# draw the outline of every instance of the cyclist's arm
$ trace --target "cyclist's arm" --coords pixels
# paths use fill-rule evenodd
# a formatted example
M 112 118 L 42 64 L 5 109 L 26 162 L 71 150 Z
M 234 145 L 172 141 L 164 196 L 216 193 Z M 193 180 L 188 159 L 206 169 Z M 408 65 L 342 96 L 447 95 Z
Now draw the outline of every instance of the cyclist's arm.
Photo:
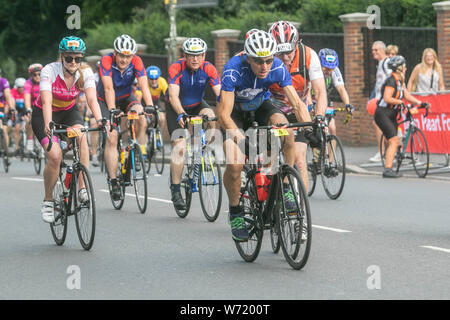
M 394 98 L 393 96 L 394 94 L 395 88 L 394 88 L 390 86 L 385 86 L 383 97 L 383 99 L 386 103 L 390 105 L 394 105 L 401 104 L 402 102 L 402 100 Z
M 12 110 L 15 110 L 15 101 L 13 97 L 12 96 L 11 92 L 9 88 L 5 89 L 4 90 L 5 99 Z
M 421 101 L 412 96 L 408 90 L 405 87 L 403 88 L 404 92 L 404 96 L 406 100 L 414 104 L 418 104 L 417 105 L 421 104 Z
M 108 76 L 101 76 L 101 80 L 103 84 L 105 93 L 105 100 L 109 110 L 114 109 L 115 107 L 115 91 L 114 89 L 112 77 Z
M 46 133 L 48 134 L 47 129 L 49 128 L 49 124 L 52 119 L 52 92 L 47 90 L 41 90 L 40 93 L 41 98 L 42 102 L 42 109 L 44 121 L 44 125 L 46 129 Z
M 148 85 L 147 75 L 146 77 L 145 75 L 138 78 L 138 84 L 141 89 L 142 93 L 142 96 L 147 107 L 148 106 L 153 106 L 153 102 Z
M 180 91 L 180 87 L 179 85 L 171 84 L 169 86 L 169 101 L 172 107 L 176 113 L 178 115 L 185 112 L 181 104 L 180 98 L 179 97 Z
M 344 85 L 339 85 L 335 87 L 340 96 L 342 100 L 345 105 L 350 104 L 349 97 L 349 96 L 346 90 Z
M 293 108 L 298 121 L 304 122 L 308 122 L 311 119 L 309 114 L 308 111 L 307 107 L 299 97 L 297 93 L 292 85 L 290 85 L 283 87 L 283 89 L 284 93 L 288 99 L 290 104 Z
M 221 89 L 221 85 L 219 84 L 214 86 L 213 85 L 212 89 L 214 93 L 216 96 L 217 98 L 220 94 Z
M 31 94 L 27 93 L 25 93 L 24 96 L 24 104 L 26 109 L 29 110 L 31 109 Z
M 233 92 L 221 90 L 220 100 L 218 106 L 218 120 L 221 126 L 228 134 L 232 134 L 232 139 L 237 142 L 241 140 L 246 138 L 245 137 L 238 128 L 235 122 L 232 120 L 231 115 L 234 105 L 235 93 Z
M 102 119 L 102 117 L 100 107 L 98 103 L 96 89 L 95 87 L 90 87 L 85 89 L 85 91 L 86 101 L 89 107 L 89 108 L 93 115 L 97 122 L 98 121 Z
M 316 104 L 316 115 L 320 115 L 324 116 L 327 106 L 327 94 L 324 80 L 323 78 L 319 78 L 311 81 L 312 88 L 314 91 L 314 95 L 317 103 Z

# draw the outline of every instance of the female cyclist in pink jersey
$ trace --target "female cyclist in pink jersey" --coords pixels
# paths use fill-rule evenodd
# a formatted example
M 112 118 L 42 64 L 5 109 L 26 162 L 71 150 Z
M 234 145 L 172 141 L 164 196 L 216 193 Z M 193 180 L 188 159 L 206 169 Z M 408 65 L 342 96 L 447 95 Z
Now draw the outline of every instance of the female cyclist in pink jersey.
M 40 90 L 40 95 L 32 109 L 32 127 L 34 133 L 46 152 L 48 162 L 44 170 L 44 177 L 45 195 L 41 210 L 43 220 L 48 223 L 54 222 L 54 207 L 53 190 L 57 181 L 62 157 L 62 151 L 58 143 L 54 143 L 50 151 L 47 150 L 51 133 L 50 122 L 67 126 L 82 127 L 85 122 L 75 103 L 77 98 L 81 92 L 85 93 L 88 104 L 97 122 L 101 121 L 102 116 L 97 100 L 95 80 L 91 69 L 81 67 L 81 62 L 86 50 L 83 40 L 77 37 L 64 37 L 59 46 L 60 61 L 46 65 L 41 71 Z M 87 168 L 89 165 L 89 151 L 86 136 L 77 138 L 80 145 L 80 160 Z M 80 184 L 81 188 L 78 194 L 80 202 L 86 202 L 87 194 L 81 178 Z M 55 136 L 53 142 L 57 142 Z

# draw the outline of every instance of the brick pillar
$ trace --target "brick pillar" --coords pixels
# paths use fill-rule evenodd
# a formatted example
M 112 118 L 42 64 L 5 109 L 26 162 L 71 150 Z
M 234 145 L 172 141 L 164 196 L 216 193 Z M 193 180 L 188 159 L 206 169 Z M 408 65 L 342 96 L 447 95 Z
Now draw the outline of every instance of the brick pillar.
M 182 56 L 181 50 L 183 42 L 189 38 L 185 37 L 178 37 L 180 36 L 176 37 L 177 53 L 177 55 L 176 60 L 180 59 Z M 165 45 L 165 47 L 167 51 L 168 64 L 169 68 L 171 64 L 175 62 L 176 61 L 171 62 L 170 59 L 171 55 L 170 50 L 170 38 L 166 38 L 164 39 Z
M 356 146 L 372 144 L 376 144 L 375 130 L 372 124 L 374 118 L 366 111 L 366 107 L 368 96 L 364 96 L 364 63 L 364 59 L 363 36 L 361 32 L 361 28 L 367 25 L 367 21 L 370 15 L 365 13 L 352 13 L 339 16 L 343 24 L 345 67 L 344 74 L 345 85 L 352 104 L 357 106 L 358 110 L 354 114 L 352 121 L 347 125 L 338 127 L 338 134 L 344 142 Z
M 450 57 L 450 1 L 441 2 L 433 3 L 433 6 L 437 13 L 437 19 L 436 23 L 437 31 L 438 57 L 443 69 L 443 74 L 445 85 L 445 87 L 448 91 L 450 88 L 450 63 L 449 65 Z
M 215 58 L 214 65 L 221 75 L 223 68 L 226 63 L 230 58 L 229 54 L 228 41 L 237 41 L 240 34 L 240 30 L 225 29 L 220 30 L 216 30 L 211 32 L 214 38 Z

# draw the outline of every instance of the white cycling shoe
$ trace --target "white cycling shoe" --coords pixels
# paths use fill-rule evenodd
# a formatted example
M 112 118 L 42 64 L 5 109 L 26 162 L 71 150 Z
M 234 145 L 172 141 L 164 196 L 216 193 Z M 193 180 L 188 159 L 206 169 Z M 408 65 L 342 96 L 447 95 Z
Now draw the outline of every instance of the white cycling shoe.
M 55 221 L 54 216 L 54 202 L 52 201 L 48 201 L 44 200 L 41 207 L 42 219 L 47 223 L 52 223 Z

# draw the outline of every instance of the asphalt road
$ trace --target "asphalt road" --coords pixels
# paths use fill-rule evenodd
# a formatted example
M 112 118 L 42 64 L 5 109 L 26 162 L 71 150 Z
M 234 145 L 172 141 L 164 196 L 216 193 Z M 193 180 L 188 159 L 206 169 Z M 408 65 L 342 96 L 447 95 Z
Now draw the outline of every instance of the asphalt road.
M 77 238 L 74 218 L 70 218 L 66 243 L 60 247 L 55 245 L 48 225 L 41 220 L 40 203 L 43 197 L 43 178 L 34 174 L 32 164 L 14 159 L 8 175 L 0 167 L 0 202 L 2 206 L 0 217 L 0 299 L 280 299 L 286 300 L 309 299 L 450 299 L 450 212 L 449 199 L 450 181 L 410 178 L 387 180 L 374 175 L 348 175 L 344 191 L 340 199 L 333 201 L 327 198 L 319 181 L 316 191 L 310 200 L 314 228 L 311 254 L 308 263 L 302 271 L 295 271 L 286 263 L 281 252 L 276 255 L 272 253 L 267 231 L 259 258 L 253 263 L 243 262 L 232 241 L 226 213 L 228 206 L 225 193 L 221 214 L 216 222 L 210 223 L 203 217 L 198 196 L 194 194 L 192 212 L 184 219 L 178 218 L 170 201 L 167 165 L 162 176 L 155 176 L 153 170 L 149 178 L 149 205 L 145 215 L 138 213 L 135 199 L 128 196 L 121 211 L 114 210 L 110 202 L 105 178 L 96 167 L 92 169 L 93 182 L 96 190 L 97 224 L 94 246 L 88 253 L 82 249 Z

